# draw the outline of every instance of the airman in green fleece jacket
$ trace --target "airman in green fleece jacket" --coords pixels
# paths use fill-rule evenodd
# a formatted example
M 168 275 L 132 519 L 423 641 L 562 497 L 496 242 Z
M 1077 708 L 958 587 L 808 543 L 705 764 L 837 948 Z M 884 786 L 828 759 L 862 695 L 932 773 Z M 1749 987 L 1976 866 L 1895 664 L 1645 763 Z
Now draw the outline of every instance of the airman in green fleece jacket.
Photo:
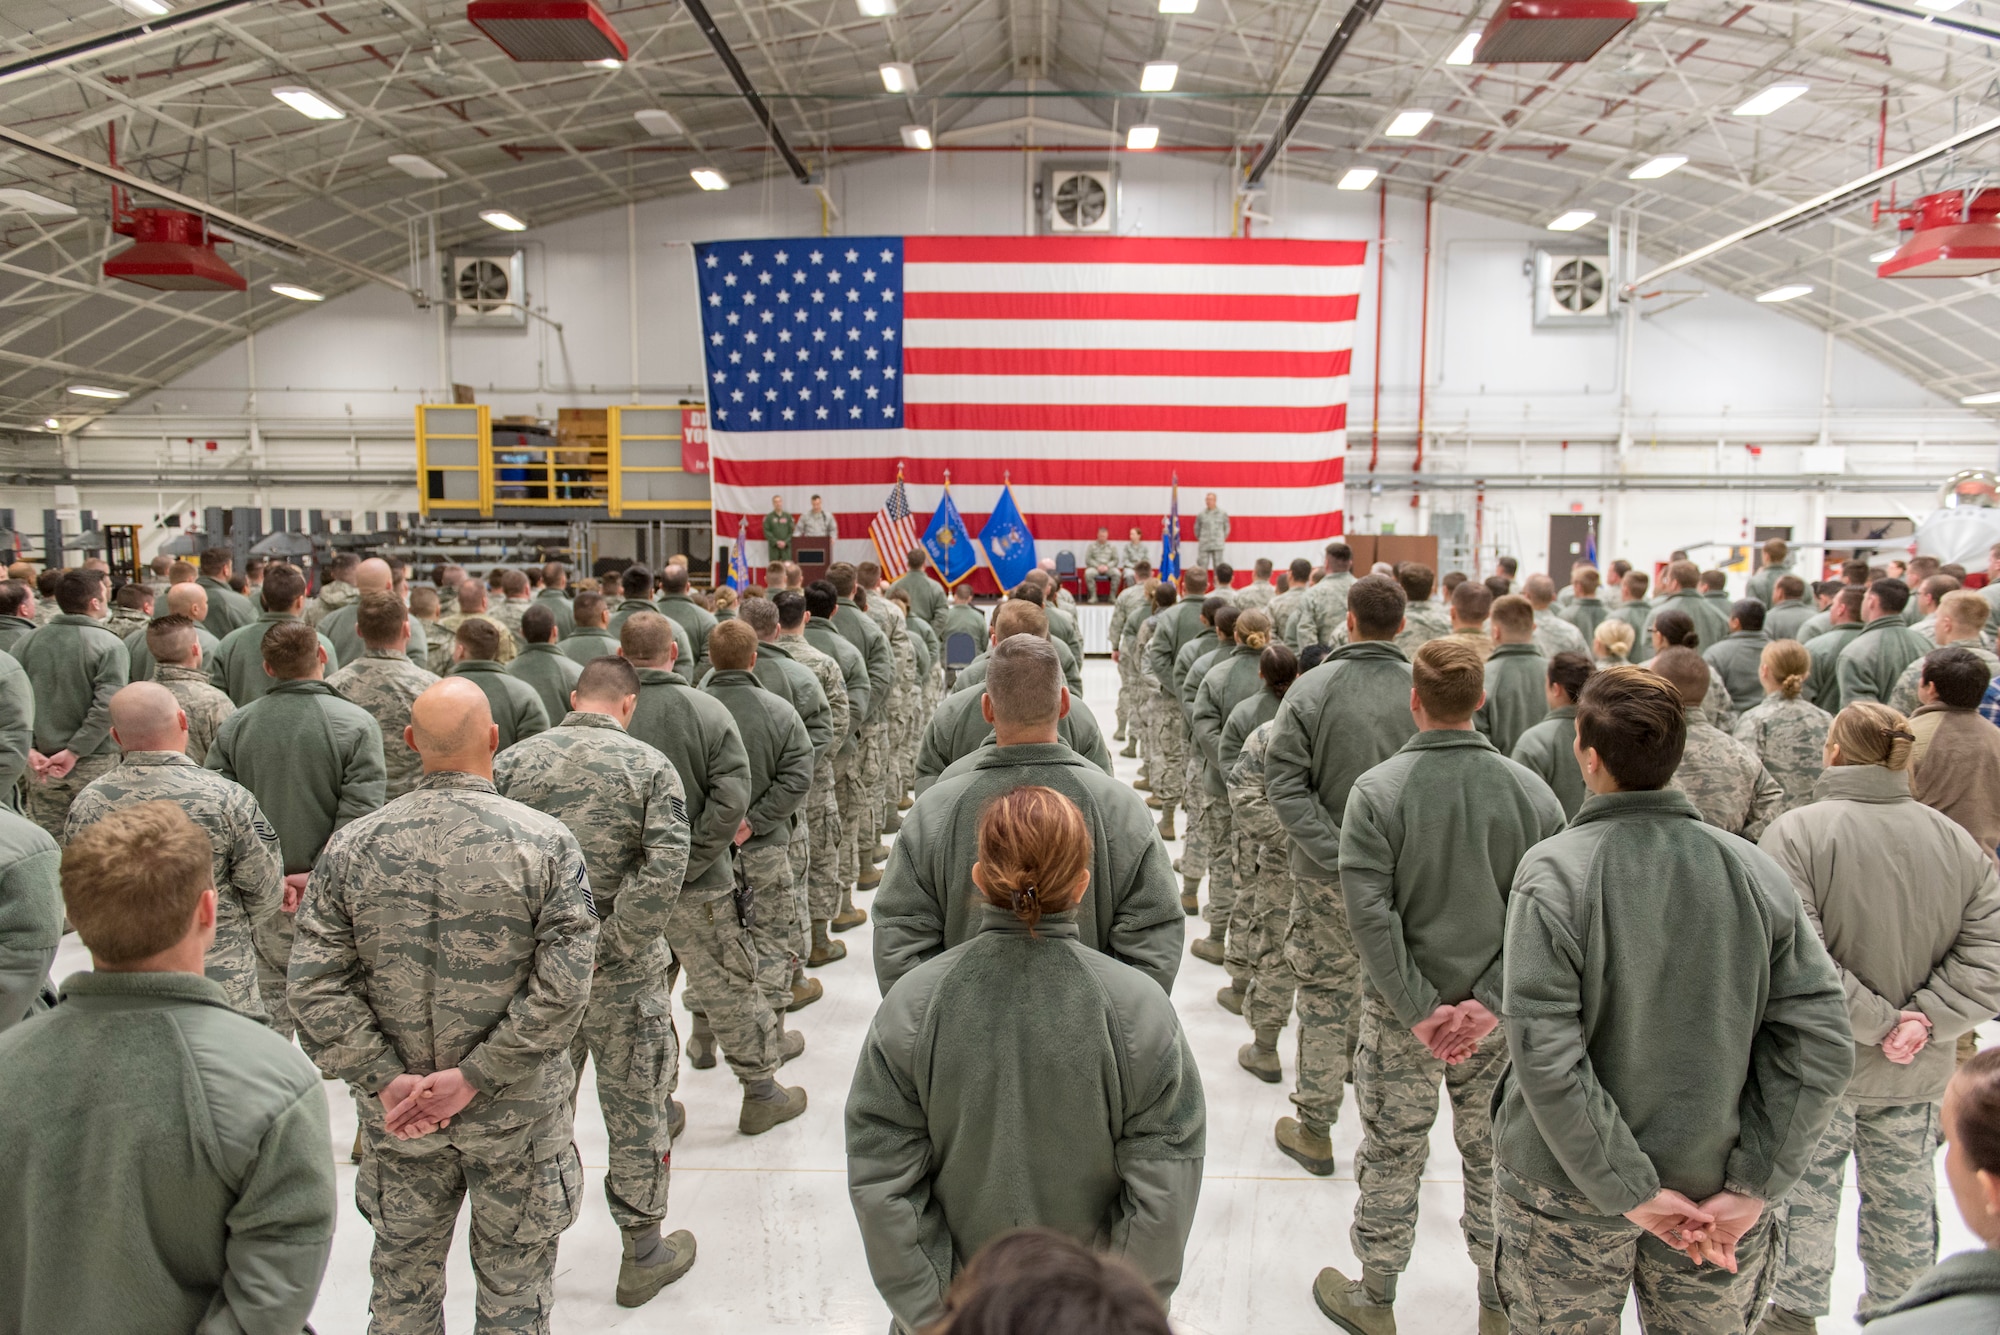
M 920 794 L 932 787 L 951 765 L 994 741 L 994 727 L 982 711 L 983 690 L 947 695 L 938 705 L 924 731 L 916 763 L 915 792 Z M 1086 703 L 1072 695 L 1057 725 L 1058 740 L 1112 776 L 1115 768 L 1099 725 Z
M 1755 1322 L 1774 1259 L 1769 1209 L 1784 1199 L 1807 1165 L 1853 1070 L 1853 1045 L 1841 984 L 1786 873 L 1765 853 L 1705 823 L 1682 793 L 1662 790 L 1678 760 L 1686 729 L 1678 695 L 1649 671 L 1621 666 L 1595 675 L 1579 698 L 1578 739 L 1590 797 L 1567 830 L 1533 848 L 1517 869 L 1508 906 L 1501 1014 L 1512 1062 L 1494 1102 L 1498 1290 L 1514 1332 L 1614 1328 L 1636 1283 L 1641 1323 L 1652 1329 L 1743 1331 Z
M 499 749 L 504 750 L 520 740 L 539 734 L 551 726 L 549 715 L 535 686 L 510 672 L 510 665 L 498 661 L 502 636 L 509 633 L 489 620 L 470 618 L 454 631 L 453 666 L 448 675 L 467 678 L 486 695 L 493 720 L 499 729 Z
M 1576 698 L 1595 669 L 1588 658 L 1560 655 L 1549 665 L 1547 697 L 1550 707 L 1547 716 L 1521 736 L 1513 748 L 1511 759 L 1526 766 L 1551 787 L 1563 807 L 1566 819 L 1572 818 L 1588 795 L 1574 752 Z
M 1227 617 L 1233 640 L 1221 647 L 1195 689 L 1190 719 L 1191 753 L 1197 760 L 1203 801 L 1199 819 L 1207 858 L 1209 896 L 1203 912 L 1210 929 L 1208 939 L 1192 943 L 1191 952 L 1213 964 L 1226 962 L 1227 940 L 1241 883 L 1236 865 L 1233 814 L 1228 798 L 1226 770 L 1221 755 L 1222 734 L 1235 707 L 1260 692 L 1259 660 L 1272 635 L 1268 614 L 1254 609 Z
M 1533 609 L 1525 598 L 1509 595 L 1495 600 L 1490 614 L 1495 646 L 1487 661 L 1485 672 L 1485 699 L 1474 718 L 1477 730 L 1487 735 L 1503 756 L 1511 753 L 1518 739 L 1545 716 L 1548 708 L 1546 690 L 1548 658 L 1533 643 Z
M 1902 616 L 1909 600 L 1908 586 L 1898 579 L 1881 579 L 1870 585 L 1863 601 L 1861 631 L 1840 651 L 1836 669 L 1841 707 L 1863 700 L 1887 704 L 1904 669 L 1934 647 L 1905 623 Z
M 109 700 L 128 681 L 129 659 L 122 642 L 106 628 L 101 618 L 107 584 L 97 571 L 67 571 L 56 588 L 57 606 L 64 609 L 43 627 L 16 644 L 13 651 L 32 689 L 33 752 L 68 766 L 61 775 L 49 776 L 28 772 L 26 814 L 60 842 L 69 806 L 79 792 L 118 763 L 118 747 L 110 735 Z

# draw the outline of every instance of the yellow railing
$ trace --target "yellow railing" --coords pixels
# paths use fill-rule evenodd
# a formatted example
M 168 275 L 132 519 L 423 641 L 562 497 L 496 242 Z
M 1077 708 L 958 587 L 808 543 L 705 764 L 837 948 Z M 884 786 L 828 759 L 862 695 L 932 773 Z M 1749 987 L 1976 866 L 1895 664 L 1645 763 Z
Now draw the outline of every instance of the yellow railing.
M 705 414 L 699 405 L 617 405 L 606 410 L 606 433 L 602 441 L 586 436 L 509 438 L 509 423 L 494 424 L 488 407 L 479 405 L 421 405 L 415 410 L 420 511 L 491 516 L 496 512 L 558 508 L 603 510 L 612 519 L 626 513 L 707 512 L 713 506 L 706 471 L 687 471 L 684 452 L 690 434 L 703 431 Z
M 492 513 L 490 458 L 490 409 L 482 405 L 419 405 L 416 410 L 416 433 L 419 511 L 428 516 L 434 508 L 452 511 L 475 510 L 484 516 Z

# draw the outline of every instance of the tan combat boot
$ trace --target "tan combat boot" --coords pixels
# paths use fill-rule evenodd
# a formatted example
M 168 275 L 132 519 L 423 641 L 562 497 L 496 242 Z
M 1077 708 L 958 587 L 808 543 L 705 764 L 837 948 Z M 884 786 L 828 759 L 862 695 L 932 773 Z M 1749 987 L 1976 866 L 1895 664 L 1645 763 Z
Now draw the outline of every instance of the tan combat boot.
M 801 978 L 794 981 L 791 986 L 791 999 L 786 1008 L 786 1012 L 796 1012 L 812 1004 L 824 996 L 824 985 L 817 979 Z
M 1239 1066 L 1266 1083 L 1279 1083 L 1282 1079 L 1282 1066 L 1276 1046 L 1278 1030 L 1256 1031 L 1254 1042 L 1240 1047 L 1238 1055 Z M 1327 1154 L 1330 1161 L 1330 1145 Z
M 1221 934 L 1212 930 L 1208 937 L 1198 939 L 1190 944 L 1190 953 L 1200 960 L 1220 966 L 1225 961 L 1225 937 Z
M 1181 906 L 1185 916 L 1192 917 L 1199 916 L 1200 909 L 1199 892 L 1201 878 L 1182 876 Z
M 746 1083 L 743 1102 L 739 1117 L 739 1131 L 746 1135 L 758 1135 L 799 1116 L 807 1109 L 807 1094 L 802 1088 L 781 1086 L 773 1079 L 766 1078 Z
M 1242 979 L 1233 979 L 1230 985 L 1219 990 L 1217 994 L 1217 1002 L 1225 1010 L 1240 1017 L 1243 1013 L 1244 999 L 1247 988 L 1247 981 Z
M 1279 1149 L 1315 1176 L 1329 1177 L 1334 1171 L 1335 1162 L 1328 1133 L 1323 1130 L 1315 1131 L 1297 1119 L 1285 1117 L 1276 1122 L 1275 1139 Z
M 640 1307 L 686 1273 L 694 1263 L 696 1252 L 695 1239 L 689 1231 L 679 1230 L 662 1239 L 658 1223 L 624 1233 L 623 1252 L 616 1288 L 616 1300 L 619 1306 L 629 1308 Z
M 1320 1272 L 1313 1285 L 1313 1296 L 1320 1311 L 1338 1326 L 1354 1335 L 1396 1335 L 1397 1328 L 1393 1310 L 1393 1290 L 1386 1297 L 1386 1301 L 1373 1294 L 1363 1282 L 1348 1279 L 1336 1269 L 1329 1267 Z
M 828 935 L 829 919 L 814 919 L 812 923 L 812 941 L 811 950 L 806 962 L 808 966 L 816 968 L 844 959 L 848 953 L 844 942 L 832 941 Z
M 834 932 L 844 932 L 864 924 L 868 921 L 867 911 L 853 905 L 850 897 L 844 904 L 842 911 L 831 920 L 828 925 Z M 879 872 L 876 879 L 879 881 Z
M 693 1024 L 684 1050 L 692 1067 L 701 1071 L 715 1067 L 718 1044 L 705 1016 L 697 1014 L 693 1019 Z
M 1170 806 L 1162 806 L 1158 829 L 1161 838 L 1166 841 L 1172 841 L 1177 837 L 1175 831 L 1175 808 Z M 1149 798 L 1149 805 L 1154 804 Z

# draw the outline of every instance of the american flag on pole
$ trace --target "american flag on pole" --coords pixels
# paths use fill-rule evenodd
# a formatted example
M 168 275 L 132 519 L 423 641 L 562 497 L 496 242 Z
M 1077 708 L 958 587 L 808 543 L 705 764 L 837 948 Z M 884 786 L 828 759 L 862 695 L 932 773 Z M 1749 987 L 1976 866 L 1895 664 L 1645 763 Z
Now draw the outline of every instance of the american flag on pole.
M 907 553 L 919 546 L 920 537 L 910 506 L 902 469 L 899 464 L 895 484 L 869 526 L 869 535 L 875 546 L 878 561 L 887 579 L 895 580 L 907 572 Z
M 1233 520 L 1227 556 L 1233 565 L 1312 554 L 1343 530 L 1347 378 L 1365 242 L 992 236 L 815 238 L 717 242 L 694 247 L 708 395 L 716 527 L 723 532 L 747 515 L 755 541 L 770 495 L 782 492 L 796 511 L 816 491 L 848 535 L 873 534 L 881 498 L 903 469 L 906 503 L 921 516 L 938 503 L 947 467 L 967 523 L 977 529 L 998 501 L 1007 472 L 1026 522 L 1042 548 L 1082 550 L 1102 524 L 1116 533 L 1157 523 L 1175 474 L 1196 493 L 1218 491 Z M 837 559 L 864 560 L 870 548 L 857 537 L 836 543 Z

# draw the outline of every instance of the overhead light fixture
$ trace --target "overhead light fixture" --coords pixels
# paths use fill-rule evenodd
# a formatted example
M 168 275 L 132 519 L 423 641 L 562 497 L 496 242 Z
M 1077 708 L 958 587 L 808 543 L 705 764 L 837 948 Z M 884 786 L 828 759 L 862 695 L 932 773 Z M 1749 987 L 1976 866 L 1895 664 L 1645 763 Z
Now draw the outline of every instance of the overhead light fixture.
M 655 108 L 645 108 L 634 111 L 634 119 L 649 135 L 659 138 L 683 138 L 686 132 L 676 118 L 667 110 Z
M 1156 148 L 1160 135 L 1159 127 L 1150 125 L 1134 125 L 1128 131 L 1126 149 L 1133 151 L 1148 151 Z
M 128 12 L 143 18 L 158 17 L 171 13 L 171 6 L 163 0 L 116 0 L 119 6 Z
M 1369 188 L 1380 174 L 1375 168 L 1355 167 L 1347 170 L 1338 181 L 1337 188 L 1341 190 L 1360 191 Z
M 1146 63 L 1142 71 L 1140 86 L 1142 92 L 1162 93 L 1172 91 L 1178 76 L 1178 64 L 1174 62 L 1155 61 Z
M 1481 31 L 1475 30 L 1465 34 L 1445 59 L 1445 64 L 1453 66 L 1470 66 L 1473 62 L 1473 55 L 1482 36 Z
M 1934 12 L 1945 12 L 1956 8 L 1963 0 L 1916 0 L 1917 7 Z
M 1885 263 L 1897 255 L 1900 248 L 1892 246 L 1872 253 L 1867 258 L 1869 264 L 1879 265 Z
M 1815 288 L 1809 284 L 1786 284 L 1756 295 L 1755 300 L 1760 303 L 1771 304 L 1787 302 L 1812 293 Z
M 269 285 L 269 291 L 301 302 L 318 302 L 324 300 L 323 294 L 297 284 L 286 282 L 276 282 Z
M 1389 137 L 1413 137 L 1419 135 L 1434 118 L 1434 113 L 1426 109 L 1405 109 L 1397 113 L 1383 133 Z
M 74 217 L 78 212 L 73 206 L 23 188 L 11 187 L 0 189 L 0 211 L 20 211 L 39 216 L 54 217 Z
M 60 423 L 58 419 L 53 417 L 45 418 L 43 425 L 48 429 L 54 431 L 60 429 Z
M 882 18 L 893 15 L 896 11 L 895 0 L 857 0 L 859 12 L 865 17 Z
M 78 384 L 69 386 L 67 392 L 76 396 L 104 400 L 121 400 L 129 398 L 129 392 L 98 386 Z
M 907 62 L 892 62 L 882 64 L 878 69 L 885 90 L 891 93 L 914 93 L 918 86 L 917 80 L 913 65 Z
M 718 171 L 707 168 L 697 168 L 690 171 L 690 178 L 704 191 L 721 191 L 729 188 L 729 183 L 725 176 Z
M 615 58 L 603 58 L 584 62 L 588 65 L 597 68 L 609 70 L 617 70 L 623 68 L 625 61 Z
M 482 210 L 479 215 L 481 219 L 497 229 L 508 232 L 518 232 L 526 230 L 528 225 L 513 214 L 501 209 Z
M 1158 12 L 1166 14 L 1190 14 L 1196 12 L 1197 6 L 1197 0 L 1159 0 Z
M 1676 154 L 1664 154 L 1653 157 L 1630 172 L 1628 178 L 1634 180 L 1651 180 L 1665 177 L 1685 165 L 1689 159 L 1686 155 Z
M 1569 232 L 1578 230 L 1594 221 L 1598 215 L 1592 210 L 1574 209 L 1565 212 L 1547 224 L 1546 229 L 1550 231 Z
M 273 96 L 294 110 L 312 120 L 327 121 L 345 119 L 346 113 L 310 89 L 293 86 L 285 86 L 272 89 Z
M 927 127 L 919 125 L 907 125 L 900 128 L 900 136 L 904 147 L 914 150 L 925 151 L 933 149 L 934 145 L 932 134 Z
M 438 165 L 421 156 L 413 154 L 393 154 L 387 160 L 389 165 L 414 178 L 429 180 L 440 180 L 448 178 L 449 173 Z
M 1994 391 L 1965 396 L 1960 399 L 1959 403 L 1964 406 L 1985 406 L 2000 403 L 2000 391 Z
M 1735 108 L 1732 114 L 1740 116 L 1763 116 L 1771 114 L 1787 105 L 1809 91 L 1809 85 L 1793 83 L 1782 83 L 1769 86 Z

